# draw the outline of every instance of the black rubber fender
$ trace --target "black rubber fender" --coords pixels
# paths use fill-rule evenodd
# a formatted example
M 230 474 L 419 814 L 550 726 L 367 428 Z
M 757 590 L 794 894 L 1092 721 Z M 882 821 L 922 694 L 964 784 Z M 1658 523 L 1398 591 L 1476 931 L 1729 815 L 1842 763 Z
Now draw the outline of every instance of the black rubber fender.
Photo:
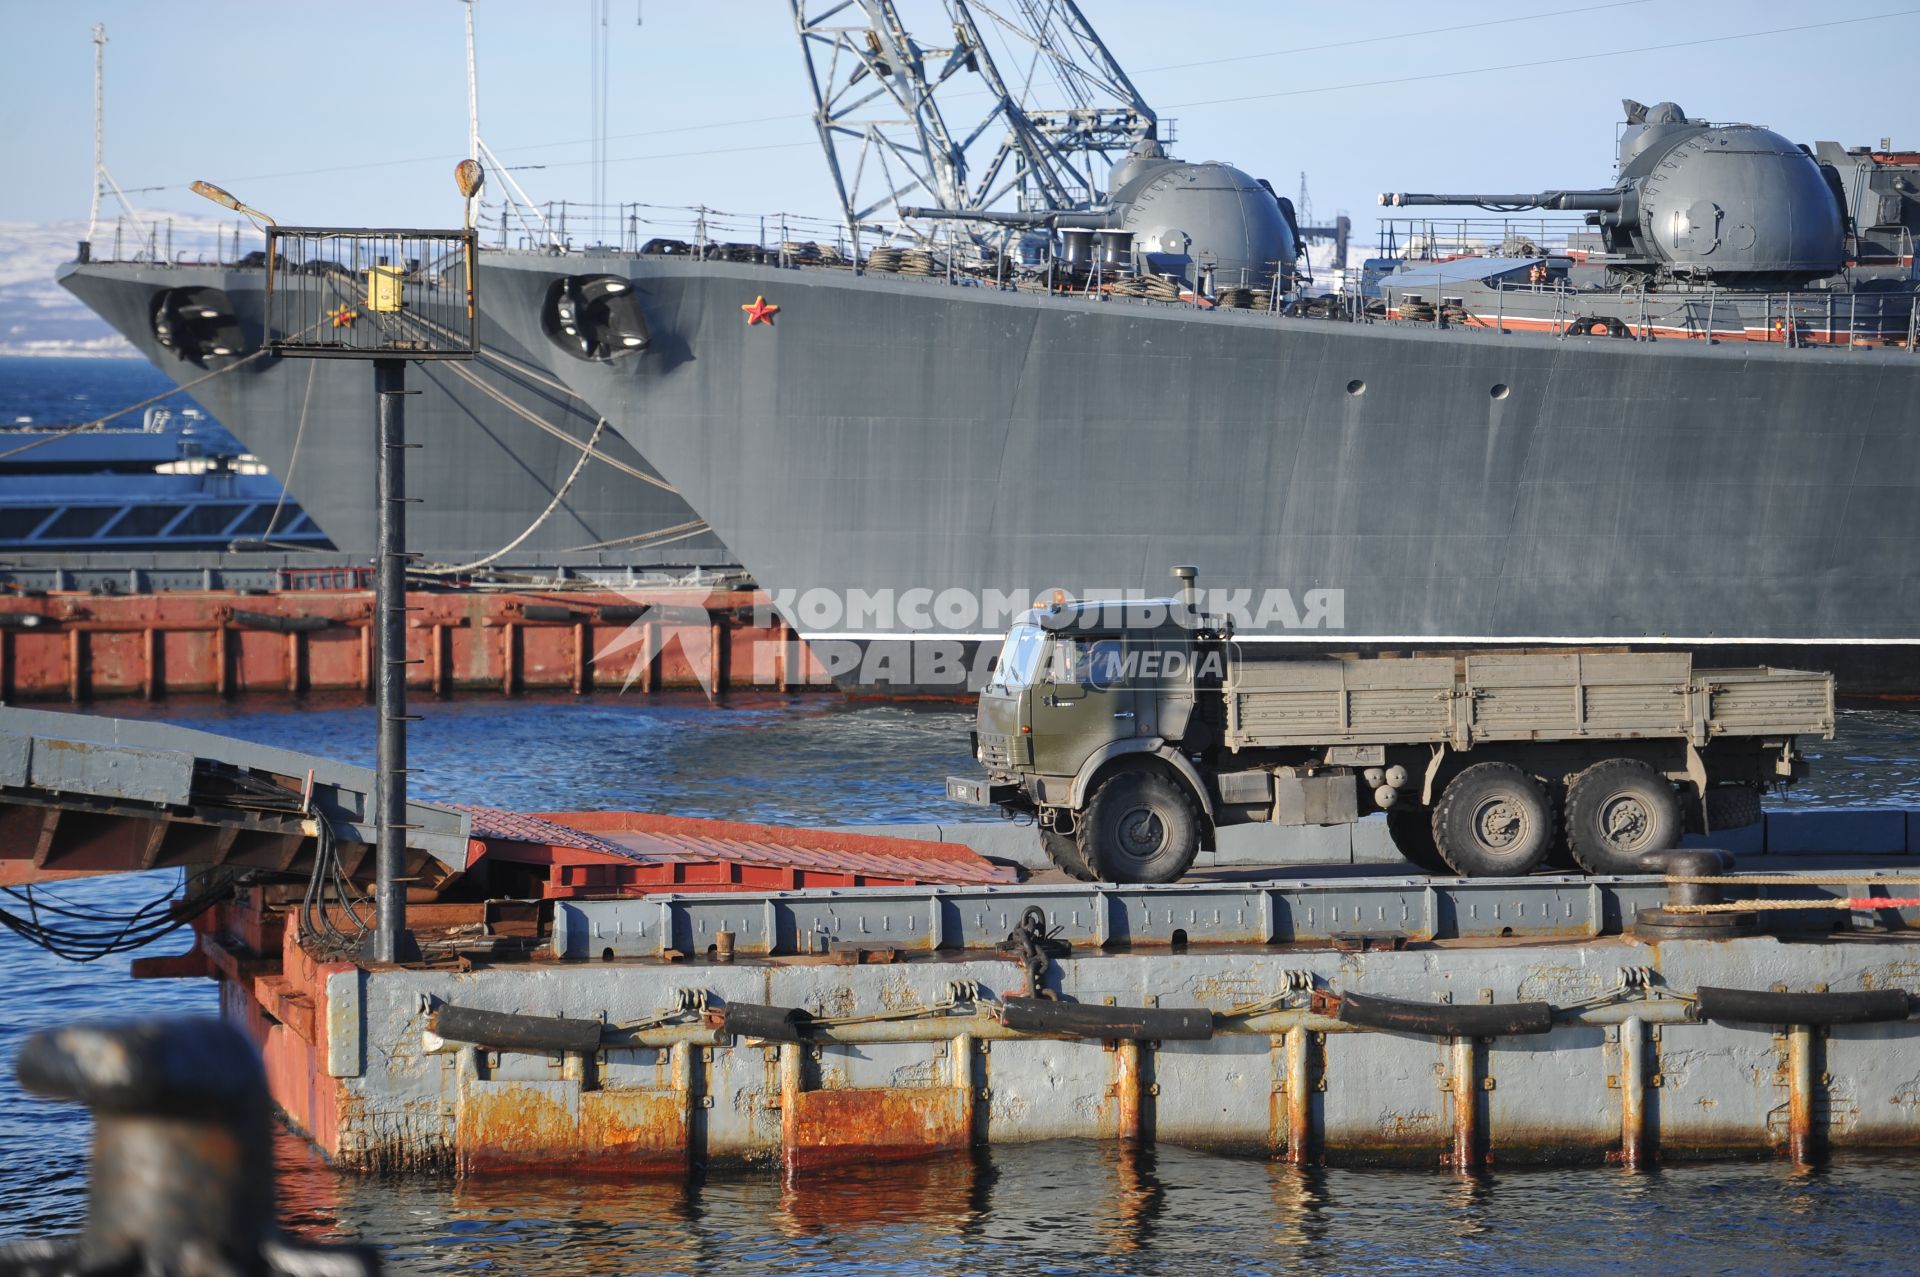
M 1207 1008 L 1183 1008 L 1173 1009 L 1096 1005 L 1037 998 L 1011 997 L 1003 999 L 1001 1020 L 1005 1026 L 1018 1032 L 1052 1036 L 1105 1040 L 1209 1040 L 1213 1035 L 1213 1015 Z
M 1544 1034 L 1553 1028 L 1553 1007 L 1547 1002 L 1526 1002 L 1507 1004 L 1424 1004 L 1349 993 L 1341 995 L 1337 1017 L 1340 1021 L 1369 1028 L 1442 1037 L 1484 1037 Z
M 443 1039 L 497 1049 L 538 1052 L 553 1051 L 593 1052 L 599 1050 L 603 1026 L 600 1021 L 497 1012 L 445 1004 L 436 1009 L 429 1019 L 429 1029 Z
M 232 624 L 245 628 L 271 631 L 281 633 L 316 632 L 335 627 L 339 622 L 327 617 L 307 615 L 283 615 L 236 609 L 231 614 Z
M 1906 991 L 1895 989 L 1850 992 L 1798 993 L 1735 989 L 1701 986 L 1697 991 L 1696 1017 L 1703 1020 L 1768 1025 L 1802 1025 L 1817 1026 L 1905 1021 L 1912 1013 L 1912 998 Z
M 806 1041 L 812 1016 L 802 1009 L 749 1003 L 729 1002 L 719 1009 L 722 1031 L 733 1035 L 771 1041 L 797 1043 Z

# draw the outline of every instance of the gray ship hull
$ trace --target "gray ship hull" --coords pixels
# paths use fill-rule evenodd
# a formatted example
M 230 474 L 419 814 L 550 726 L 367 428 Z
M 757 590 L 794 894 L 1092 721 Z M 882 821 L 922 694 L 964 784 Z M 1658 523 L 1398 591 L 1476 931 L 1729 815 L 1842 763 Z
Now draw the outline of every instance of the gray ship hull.
M 463 563 L 492 553 L 540 521 L 503 564 L 563 560 L 668 569 L 729 567 L 738 560 L 627 440 L 606 429 L 595 448 L 609 460 L 590 459 L 555 505 L 581 451 L 493 398 L 498 395 L 582 444 L 591 436 L 598 417 L 562 390 L 542 384 L 533 359 L 511 336 L 482 321 L 482 358 L 464 366 L 486 389 L 446 365 L 416 364 L 408 373 L 407 435 L 414 447 L 408 461 L 410 547 L 432 562 Z M 268 357 L 195 384 L 190 393 L 272 470 L 342 552 L 359 557 L 373 553 L 374 499 L 371 368 L 357 361 Z M 59 281 L 178 383 L 192 382 L 228 361 L 216 360 L 205 367 L 181 358 L 156 340 L 152 319 L 155 297 L 165 289 L 205 286 L 225 290 L 246 338 L 245 350 L 257 349 L 264 324 L 264 271 L 259 268 L 88 263 L 66 266 Z
M 1349 648 L 1618 643 L 1769 653 L 1805 666 L 1877 668 L 1875 691 L 1920 678 L 1920 359 L 1907 352 L 1581 340 L 1317 320 L 949 286 L 946 282 L 683 259 L 489 254 L 482 304 L 495 322 L 610 419 L 675 482 L 808 638 L 990 641 L 991 629 L 803 611 L 806 592 L 1166 592 L 1168 564 L 1200 564 L 1205 586 L 1290 591 L 1298 613 L 1308 591 L 1337 592 L 1338 606 L 1241 630 L 1249 640 Z M 603 271 L 631 278 L 653 332 L 648 351 L 607 364 L 574 359 L 543 335 L 540 308 L 560 275 Z M 780 308 L 772 324 L 748 324 L 741 308 L 759 295 Z

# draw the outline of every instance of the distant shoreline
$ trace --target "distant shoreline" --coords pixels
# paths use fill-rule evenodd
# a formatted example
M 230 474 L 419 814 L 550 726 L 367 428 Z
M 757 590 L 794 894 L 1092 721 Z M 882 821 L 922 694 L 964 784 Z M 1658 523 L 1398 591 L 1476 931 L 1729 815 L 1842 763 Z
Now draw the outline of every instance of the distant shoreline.
M 44 358 L 77 359 L 92 358 L 137 360 L 142 358 L 139 352 L 122 338 L 101 339 L 101 345 L 23 345 L 0 343 L 0 358 Z

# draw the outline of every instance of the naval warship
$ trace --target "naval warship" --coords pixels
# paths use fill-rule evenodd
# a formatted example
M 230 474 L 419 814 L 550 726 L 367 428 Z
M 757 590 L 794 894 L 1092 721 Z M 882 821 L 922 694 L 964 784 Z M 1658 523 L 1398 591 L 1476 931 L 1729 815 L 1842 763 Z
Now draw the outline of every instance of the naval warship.
M 599 428 L 600 417 L 540 370 L 524 348 L 483 322 L 479 357 L 468 366 L 422 365 L 411 378 L 406 420 L 410 439 L 408 541 L 427 566 L 467 564 L 637 568 L 675 575 L 691 570 L 728 572 L 738 561 L 674 488 L 617 431 Z M 79 259 L 61 268 L 58 281 L 197 399 L 281 480 L 305 514 L 343 554 L 362 560 L 373 552 L 375 484 L 370 373 L 352 361 L 284 359 L 264 352 L 266 269 L 260 253 L 225 266 L 94 260 L 84 244 Z M 308 538 L 284 536 L 286 524 L 235 537 L 241 548 L 288 548 Z
M 1602 240 L 1578 263 L 1543 248 L 1523 255 L 1519 284 L 1477 258 L 1437 294 L 1417 261 L 1375 288 L 1396 298 L 1386 313 L 1362 293 L 1302 301 L 1289 212 L 1265 184 L 1228 165 L 1183 163 L 1143 136 L 1091 205 L 1010 213 L 951 211 L 1048 245 L 1044 265 L 963 266 L 939 248 L 877 249 L 852 266 L 792 252 L 760 264 L 687 255 L 487 253 L 482 303 L 490 317 L 662 468 L 810 640 L 931 650 L 996 641 L 987 607 L 871 607 L 873 600 L 1163 594 L 1165 565 L 1184 561 L 1280 604 L 1240 618 L 1238 639 L 1324 650 L 1429 650 L 1480 645 L 1681 645 L 1715 662 L 1763 661 L 1843 671 L 1850 691 L 1913 690 L 1920 676 L 1920 352 L 1915 352 L 1912 235 L 1920 221 L 1910 156 L 1825 146 L 1812 153 L 1763 128 L 1703 125 L 1662 107 L 1630 116 L 1613 187 L 1536 201 L 1589 212 Z M 582 339 L 580 298 L 614 281 L 630 301 L 617 342 Z M 897 32 L 867 42 L 899 74 Z M 1560 322 L 1531 326 L 1519 294 Z M 1425 290 L 1427 310 L 1409 312 L 1407 291 Z

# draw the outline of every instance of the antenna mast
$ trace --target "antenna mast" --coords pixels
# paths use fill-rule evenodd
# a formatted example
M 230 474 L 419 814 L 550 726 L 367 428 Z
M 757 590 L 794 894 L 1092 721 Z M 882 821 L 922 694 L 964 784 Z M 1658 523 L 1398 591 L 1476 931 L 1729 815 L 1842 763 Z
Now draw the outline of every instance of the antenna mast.
M 590 10 L 591 62 L 590 70 L 592 127 L 591 161 L 592 177 L 592 226 L 604 236 L 603 220 L 606 212 L 607 129 L 609 76 L 608 63 L 608 0 L 591 0 Z
M 91 39 L 95 47 L 95 99 L 93 180 L 85 242 L 90 246 L 96 232 L 103 192 L 109 189 L 113 192 L 124 214 L 132 220 L 144 241 L 148 234 L 146 226 L 104 164 L 104 49 L 108 39 L 104 24 L 96 23 L 92 29 Z
M 104 173 L 103 137 L 104 133 L 104 50 L 107 40 L 104 24 L 96 23 L 92 29 L 92 40 L 95 47 L 94 68 L 95 109 L 92 187 L 88 222 L 85 238 L 91 244 L 96 229 L 101 199 L 102 177 Z
M 463 0 L 469 101 L 469 158 L 484 161 L 490 172 L 498 175 L 503 185 L 501 218 L 503 237 L 507 229 L 509 212 L 517 213 L 524 228 L 551 247 L 563 247 L 544 213 L 530 198 L 480 134 L 478 117 L 474 9 L 476 0 Z
M 469 123 L 469 158 L 478 162 L 480 158 L 479 123 L 478 116 L 473 0 L 464 0 L 464 15 L 466 64 Z

